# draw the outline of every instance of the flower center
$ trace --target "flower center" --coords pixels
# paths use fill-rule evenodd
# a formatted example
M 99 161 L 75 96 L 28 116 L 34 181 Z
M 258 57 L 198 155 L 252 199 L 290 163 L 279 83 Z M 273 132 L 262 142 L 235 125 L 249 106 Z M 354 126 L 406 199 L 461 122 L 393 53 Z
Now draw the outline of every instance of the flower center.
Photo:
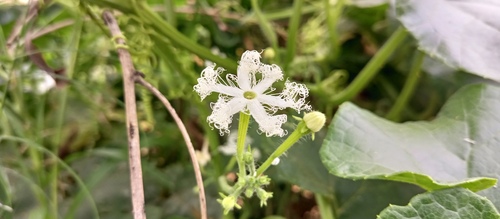
M 249 99 L 249 100 L 253 99 L 258 95 L 254 92 L 252 91 L 245 91 L 243 94 L 244 98 Z

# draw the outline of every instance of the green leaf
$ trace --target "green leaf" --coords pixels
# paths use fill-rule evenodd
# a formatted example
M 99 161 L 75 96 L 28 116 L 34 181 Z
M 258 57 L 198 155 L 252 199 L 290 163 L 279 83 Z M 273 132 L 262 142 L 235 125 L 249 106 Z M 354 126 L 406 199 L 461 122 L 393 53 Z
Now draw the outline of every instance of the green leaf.
M 396 12 L 399 19 L 418 41 L 420 48 L 452 67 L 466 70 L 467 71 L 488 78 L 500 81 L 500 75 L 497 70 L 500 69 L 500 53 L 496 52 L 500 50 L 500 13 L 497 12 L 500 7 L 500 1 L 484 0 L 464 0 L 460 1 L 452 0 L 401 0 L 395 1 Z
M 325 136 L 325 132 L 318 132 L 314 141 L 309 138 L 305 138 L 294 145 L 285 155 L 281 157 L 279 165 L 271 167 L 266 173 L 273 177 L 273 182 L 277 179 L 297 185 L 304 189 L 326 196 L 330 198 L 334 197 L 337 209 L 335 209 L 337 218 L 346 219 L 375 218 L 377 214 L 390 204 L 397 204 L 404 205 L 414 196 L 424 191 L 414 185 L 378 180 L 361 180 L 355 181 L 344 179 L 331 175 L 321 162 L 319 154 L 319 150 Z M 276 146 L 276 140 L 265 137 L 265 135 L 257 135 L 256 130 L 250 130 L 254 144 L 262 146 L 263 154 L 270 154 L 273 150 L 273 146 Z
M 500 215 L 491 202 L 487 199 L 474 193 L 469 190 L 461 188 L 453 188 L 451 189 L 441 190 L 418 195 L 413 198 L 407 206 L 391 206 L 382 211 L 378 218 L 383 219 L 391 219 L 410 218 L 414 219 L 433 218 L 466 219 L 496 219 L 500 218 Z
M 341 105 L 330 126 L 328 134 L 323 143 L 320 153 L 323 163 L 332 174 L 342 177 L 354 179 L 385 179 L 411 183 L 415 184 L 427 190 L 434 190 L 458 186 L 477 191 L 493 186 L 496 182 L 500 175 L 500 160 L 496 159 L 500 156 L 500 140 L 498 136 L 500 132 L 500 116 L 496 113 L 500 111 L 500 87 L 477 84 L 465 87 L 452 96 L 437 116 L 433 121 L 408 122 L 403 124 L 397 124 L 379 117 L 350 103 L 345 103 Z M 492 188 L 482 193 L 500 207 L 500 189 Z

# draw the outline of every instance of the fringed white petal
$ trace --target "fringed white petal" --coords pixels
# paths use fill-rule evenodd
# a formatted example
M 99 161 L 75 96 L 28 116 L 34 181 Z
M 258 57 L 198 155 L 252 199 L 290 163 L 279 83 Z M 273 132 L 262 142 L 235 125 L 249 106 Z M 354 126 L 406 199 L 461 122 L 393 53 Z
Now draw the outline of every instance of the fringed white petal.
M 285 101 L 281 96 L 276 96 L 263 94 L 257 96 L 257 100 L 263 104 L 265 104 L 266 105 L 268 110 L 274 113 L 278 110 L 285 109 L 283 108 L 288 108 L 293 106 L 293 103 L 289 101 Z
M 267 137 L 274 136 L 278 136 L 282 137 L 282 136 L 286 135 L 286 131 L 281 128 L 282 124 L 286 122 L 288 116 L 284 115 L 277 115 L 273 116 L 268 114 L 265 109 L 263 105 L 257 100 L 252 100 L 248 103 L 247 107 L 253 117 L 259 125 L 259 130 L 265 133 Z
M 305 85 L 303 84 L 298 84 L 300 83 L 286 81 L 284 89 L 280 95 L 281 98 L 289 104 L 291 105 L 290 107 L 294 109 L 300 113 L 301 110 L 309 111 L 311 110 L 311 106 L 307 104 L 305 98 L 307 98 L 309 93 L 309 91 Z
M 241 89 L 246 91 L 251 89 L 256 83 L 255 75 L 259 70 L 262 64 L 260 61 L 261 56 L 259 52 L 255 51 L 247 51 L 242 54 L 242 56 L 238 66 L 237 73 L 237 80 L 238 84 Z
M 220 131 L 220 135 L 223 135 L 229 133 L 229 128 L 232 121 L 232 118 L 235 113 L 241 111 L 246 107 L 244 103 L 245 99 L 241 98 L 234 98 L 226 102 L 225 98 L 220 95 L 217 102 L 211 104 L 212 113 L 207 119 L 207 121 Z
M 213 91 L 230 96 L 235 97 L 242 97 L 243 95 L 243 91 L 239 88 L 225 85 L 221 84 L 216 84 L 214 85 L 213 86 Z
M 263 93 L 270 88 L 272 84 L 278 80 L 283 80 L 283 74 L 281 69 L 279 66 L 272 64 L 274 65 L 262 65 L 260 69 L 259 70 L 262 74 L 262 79 L 257 85 L 252 88 L 253 91 L 259 94 Z
M 202 100 L 215 91 L 215 86 L 217 85 L 219 76 L 224 70 L 223 68 L 219 68 L 215 69 L 215 65 L 211 65 L 213 66 L 208 66 L 201 72 L 201 76 L 198 80 L 197 78 L 198 84 L 194 85 L 194 90 L 199 94 Z

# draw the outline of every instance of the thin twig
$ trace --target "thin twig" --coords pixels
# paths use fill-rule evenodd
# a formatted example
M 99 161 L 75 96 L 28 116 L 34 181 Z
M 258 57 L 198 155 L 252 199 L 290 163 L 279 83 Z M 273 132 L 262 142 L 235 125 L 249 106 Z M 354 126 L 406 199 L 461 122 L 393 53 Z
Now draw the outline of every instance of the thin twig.
M 18 19 L 12 30 L 10 35 L 7 40 L 6 43 L 8 53 L 12 58 L 14 55 L 15 45 L 15 41 L 18 40 L 22 30 L 25 25 L 38 15 L 38 11 L 40 7 L 40 3 L 39 0 L 33 0 L 28 4 L 28 9 L 26 15 L 24 19 Z M 47 3 L 48 1 L 44 2 Z
M 199 188 L 199 193 L 201 216 L 202 219 L 207 219 L 207 211 L 205 194 L 203 182 L 201 173 L 193 144 L 192 143 L 186 128 L 178 115 L 165 96 L 157 89 L 141 77 L 136 77 L 135 79 L 137 83 L 143 86 L 152 93 L 162 102 L 169 112 L 173 118 L 182 134 L 190 155 L 194 170 L 198 188 Z
M 131 193 L 133 213 L 133 219 L 146 219 L 144 204 L 144 195 L 142 169 L 141 165 L 140 148 L 137 114 L 136 110 L 135 85 L 135 71 L 130 54 L 126 48 L 125 40 L 115 18 L 113 16 L 110 11 L 104 11 L 102 15 L 104 20 L 117 44 L 117 49 L 122 67 L 124 88 L 125 103 L 127 127 L 127 131 L 129 155 L 130 181 L 131 185 Z
M 64 20 L 48 26 L 36 30 L 30 31 L 30 33 L 29 34 L 31 39 L 35 39 L 40 37 L 44 35 L 55 31 L 72 25 L 76 22 L 75 21 L 71 19 L 67 19 L 69 20 Z

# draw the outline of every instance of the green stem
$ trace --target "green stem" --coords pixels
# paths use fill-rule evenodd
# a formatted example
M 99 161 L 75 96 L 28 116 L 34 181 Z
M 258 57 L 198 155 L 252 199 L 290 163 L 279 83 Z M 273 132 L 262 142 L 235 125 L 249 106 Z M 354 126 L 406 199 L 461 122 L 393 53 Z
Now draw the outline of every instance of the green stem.
M 377 73 L 386 62 L 391 54 L 394 52 L 407 36 L 407 32 L 402 26 L 397 29 L 387 41 L 384 45 L 375 55 L 363 69 L 350 85 L 345 89 L 337 95 L 333 96 L 330 100 L 331 103 L 336 106 L 340 105 L 341 103 L 351 99 L 364 89 Z
M 99 16 L 95 14 L 95 13 L 90 7 L 88 4 L 81 4 L 80 6 L 86 14 L 90 17 L 94 24 L 96 24 L 99 28 L 106 36 L 110 38 L 112 37 L 108 30 L 102 22 L 102 21 Z
M 297 40 L 298 31 L 301 17 L 301 12 L 304 1 L 305 0 L 297 0 L 295 1 L 294 1 L 292 17 L 290 19 L 288 32 L 286 57 L 285 58 L 284 62 L 285 66 L 284 68 L 286 72 L 294 57 L 296 52 Z
M 344 0 L 338 0 L 333 8 L 331 7 L 330 0 L 324 0 L 323 3 L 326 16 L 326 20 L 328 25 L 328 33 L 331 45 L 332 45 L 330 50 L 331 54 L 330 59 L 336 59 L 336 58 L 340 52 L 340 43 L 338 39 L 337 26 L 338 22 L 343 10 L 344 6 Z
M 263 13 L 264 17 L 268 20 L 270 21 L 277 20 L 285 19 L 292 16 L 294 12 L 294 8 L 288 8 L 282 10 L 270 12 Z M 314 3 L 302 7 L 301 14 L 303 15 L 312 13 L 321 10 L 321 5 Z
M 332 199 L 320 194 L 315 194 L 316 203 L 318 204 L 319 212 L 320 210 L 320 215 L 322 219 L 335 219 L 336 215 L 335 214 L 335 209 L 334 204 Z
M 38 98 L 36 99 L 37 103 L 37 108 L 35 120 L 35 132 L 34 134 L 35 138 L 35 142 L 43 145 L 43 130 L 45 118 L 44 117 L 45 112 L 46 98 L 47 94 L 43 94 Z M 32 162 L 34 172 L 37 173 L 35 177 L 38 179 L 37 183 L 45 182 L 45 171 L 41 171 L 43 164 L 43 159 L 40 153 L 34 148 L 30 147 L 29 150 L 29 155 Z
M 65 113 L 67 105 L 69 87 L 67 86 L 63 88 L 63 89 L 59 97 L 59 111 L 57 120 L 56 125 L 56 129 L 55 142 L 50 151 L 57 155 L 59 152 L 59 148 L 63 141 L 63 128 L 65 117 Z M 51 198 L 53 202 L 53 206 L 51 214 L 56 218 L 58 217 L 58 181 L 59 167 L 57 163 L 54 163 L 50 171 Z M 83 22 L 82 18 L 75 21 L 74 27 L 74 31 L 72 35 L 71 42 L 66 51 L 78 51 L 82 28 L 83 26 Z M 71 80 L 74 72 L 75 66 L 76 61 L 78 53 L 72 52 L 68 60 L 66 67 L 66 71 L 67 77 Z
M 179 46 L 201 57 L 212 61 L 232 72 L 236 72 L 237 68 L 236 63 L 229 59 L 222 58 L 211 53 L 210 50 L 192 41 L 178 31 L 154 12 L 151 9 L 145 2 L 139 2 L 140 7 L 138 16 L 145 19 L 146 23 L 151 24 L 154 29 L 168 38 L 174 43 Z
M 269 168 L 273 161 L 275 159 L 279 157 L 285 152 L 295 143 L 303 136 L 309 133 L 310 132 L 303 132 L 303 131 L 305 127 L 305 122 L 301 121 L 298 125 L 297 127 L 280 146 L 270 155 L 267 159 L 257 170 L 257 175 L 261 175 L 263 173 Z
M 230 172 L 233 168 L 237 160 L 235 156 L 232 156 L 230 160 L 225 168 L 224 172 Z
M 401 113 L 405 108 L 410 98 L 413 94 L 418 83 L 421 71 L 421 67 L 425 56 L 421 51 L 417 51 L 414 58 L 412 66 L 409 73 L 408 77 L 402 90 L 400 94 L 396 100 L 393 106 L 390 110 L 386 116 L 387 119 L 392 120 L 398 122 L 401 120 Z
M 239 124 L 238 129 L 237 147 L 236 156 L 237 162 L 238 162 L 240 178 L 246 175 L 246 171 L 245 164 L 243 156 L 245 147 L 245 140 L 247 133 L 250 119 L 250 115 L 243 112 L 240 112 Z
M 264 35 L 269 42 L 274 51 L 278 52 L 278 45 L 276 32 L 274 30 L 271 24 L 263 14 L 258 3 L 258 0 L 251 0 L 251 5 L 256 17 L 260 27 Z M 276 56 L 277 61 L 279 62 L 280 56 L 278 56 L 280 55 Z
M 165 17 L 166 17 L 169 24 L 174 27 L 178 24 L 177 23 L 175 11 L 175 0 L 165 0 L 164 3 L 166 9 L 165 13 Z

